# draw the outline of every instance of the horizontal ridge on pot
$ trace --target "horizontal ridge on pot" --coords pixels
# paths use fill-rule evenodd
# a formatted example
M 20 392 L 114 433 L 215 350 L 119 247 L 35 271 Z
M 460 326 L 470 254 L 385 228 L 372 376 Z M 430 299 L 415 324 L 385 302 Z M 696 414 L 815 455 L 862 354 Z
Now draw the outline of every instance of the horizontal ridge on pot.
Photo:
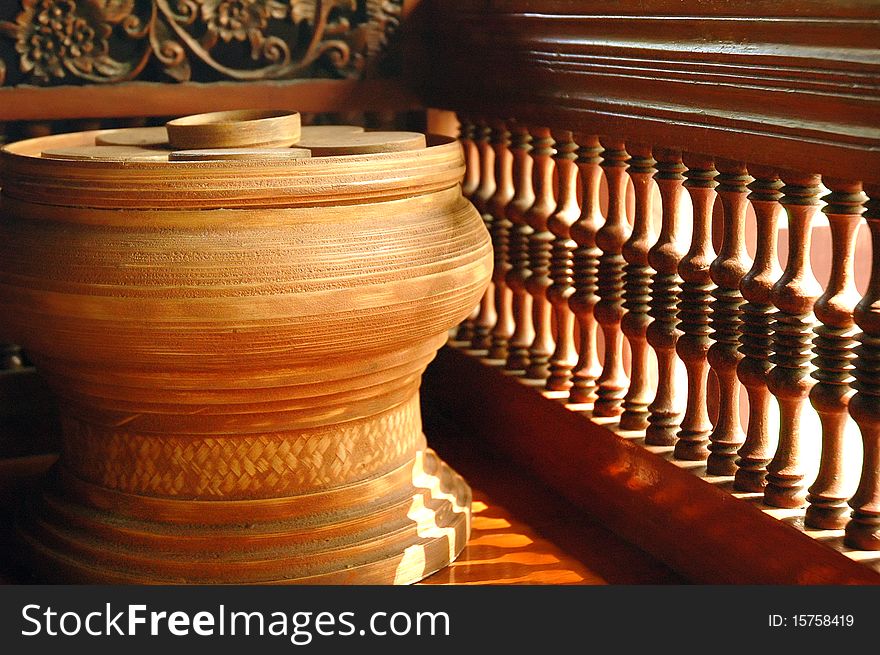
M 5 195 L 11 198 L 68 207 L 155 209 L 215 208 L 312 207 L 358 204 L 367 199 L 390 199 L 428 193 L 458 185 L 464 172 L 464 161 L 460 145 L 453 138 L 434 136 L 425 149 L 377 153 L 304 158 L 291 160 L 143 161 L 88 161 L 41 158 L 40 153 L 46 149 L 86 146 L 101 132 L 84 132 L 36 138 L 7 145 L 0 150 L 0 163 Z

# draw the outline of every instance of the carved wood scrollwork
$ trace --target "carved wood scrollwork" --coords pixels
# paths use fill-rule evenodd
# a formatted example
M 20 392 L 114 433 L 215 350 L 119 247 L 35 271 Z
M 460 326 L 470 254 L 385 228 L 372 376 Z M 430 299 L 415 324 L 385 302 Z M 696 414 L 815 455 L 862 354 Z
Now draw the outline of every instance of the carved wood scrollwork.
M 46 85 L 86 82 L 107 83 L 138 79 L 190 81 L 286 79 L 300 77 L 360 77 L 386 47 L 399 22 L 403 0 L 20 0 L 18 13 L 0 10 L 0 85 L 23 83 Z

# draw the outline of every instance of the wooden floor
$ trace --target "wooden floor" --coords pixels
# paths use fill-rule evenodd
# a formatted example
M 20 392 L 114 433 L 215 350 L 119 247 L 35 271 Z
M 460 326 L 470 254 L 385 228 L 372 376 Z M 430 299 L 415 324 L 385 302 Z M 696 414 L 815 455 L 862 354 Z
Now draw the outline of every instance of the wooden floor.
M 497 460 L 453 435 L 434 435 L 430 443 L 468 479 L 474 490 L 472 534 L 470 541 L 456 562 L 425 580 L 422 584 L 444 585 L 517 584 L 570 585 L 604 584 L 677 583 L 681 581 L 664 566 L 616 537 L 563 500 L 544 490 L 536 481 L 506 462 Z M 0 582 L 10 584 L 34 582 L 26 571 L 15 564 L 17 549 L 10 530 L 16 504 L 54 460 L 53 455 L 0 460 Z
M 452 565 L 428 578 L 421 584 L 492 585 L 522 584 L 585 585 L 620 584 L 680 584 L 684 581 L 660 562 L 616 536 L 569 502 L 547 490 L 535 479 L 509 461 L 501 459 L 445 426 L 442 433 L 429 433 L 429 443 L 450 464 L 469 481 L 474 491 L 472 535 L 464 551 Z

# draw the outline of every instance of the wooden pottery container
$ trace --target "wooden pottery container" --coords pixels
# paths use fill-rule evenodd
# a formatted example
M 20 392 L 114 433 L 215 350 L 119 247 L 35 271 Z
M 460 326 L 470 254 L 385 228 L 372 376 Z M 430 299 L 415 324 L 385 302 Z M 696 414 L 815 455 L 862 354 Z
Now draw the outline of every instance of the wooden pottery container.
M 475 307 L 491 275 L 490 241 L 477 211 L 460 194 L 464 160 L 457 141 L 438 138 L 419 149 L 345 156 L 166 161 L 152 156 L 121 159 L 40 157 L 42 152 L 94 146 L 96 132 L 38 138 L 7 145 L 0 154 L 3 184 L 0 211 L 0 340 L 21 344 L 57 394 L 63 418 L 63 452 L 43 492 L 32 500 L 18 527 L 41 577 L 51 581 L 106 583 L 411 583 L 448 564 L 464 546 L 470 529 L 470 490 L 464 481 L 428 449 L 421 429 L 418 393 L 421 375 L 452 327 Z

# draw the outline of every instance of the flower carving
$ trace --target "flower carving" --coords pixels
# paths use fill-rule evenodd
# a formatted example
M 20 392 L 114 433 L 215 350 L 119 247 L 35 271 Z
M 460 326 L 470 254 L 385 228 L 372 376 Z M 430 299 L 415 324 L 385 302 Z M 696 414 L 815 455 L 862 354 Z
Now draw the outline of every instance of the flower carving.
M 200 5 L 201 17 L 206 26 L 206 32 L 202 43 L 210 49 L 219 39 L 226 43 L 233 41 L 249 41 L 252 49 L 252 55 L 256 60 L 266 40 L 264 30 L 268 27 L 269 19 L 282 19 L 288 14 L 288 7 L 274 0 L 201 0 Z
M 0 36 L 14 41 L 18 72 L 7 67 L 10 62 L 0 60 L 0 86 L 12 78 L 12 83 L 65 84 L 80 80 L 102 83 L 117 82 L 160 74 L 179 81 L 189 80 L 195 69 L 189 63 L 194 60 L 225 77 L 238 80 L 285 79 L 304 76 L 347 77 L 364 75 L 366 60 L 378 59 L 388 33 L 393 32 L 401 0 L 19 0 L 21 8 L 14 20 L 0 20 Z M 240 60 L 242 43 L 250 52 L 251 64 Z
M 201 13 L 209 31 L 214 33 L 227 43 L 233 40 L 242 41 L 246 40 L 251 30 L 261 32 L 268 26 L 268 14 L 266 5 L 256 0 L 208 0 L 201 5 Z
M 53 77 L 62 79 L 71 68 L 87 72 L 93 70 L 96 58 L 106 54 L 108 49 L 107 38 L 112 30 L 107 23 L 93 22 L 88 14 L 80 14 L 73 0 L 23 0 L 23 12 L 16 18 L 20 29 L 15 48 L 20 56 L 20 67 L 23 73 L 31 73 L 34 78 L 45 81 Z
M 310 24 L 314 23 L 317 7 L 317 0 L 289 0 L 289 8 L 291 21 L 295 23 L 305 22 Z

